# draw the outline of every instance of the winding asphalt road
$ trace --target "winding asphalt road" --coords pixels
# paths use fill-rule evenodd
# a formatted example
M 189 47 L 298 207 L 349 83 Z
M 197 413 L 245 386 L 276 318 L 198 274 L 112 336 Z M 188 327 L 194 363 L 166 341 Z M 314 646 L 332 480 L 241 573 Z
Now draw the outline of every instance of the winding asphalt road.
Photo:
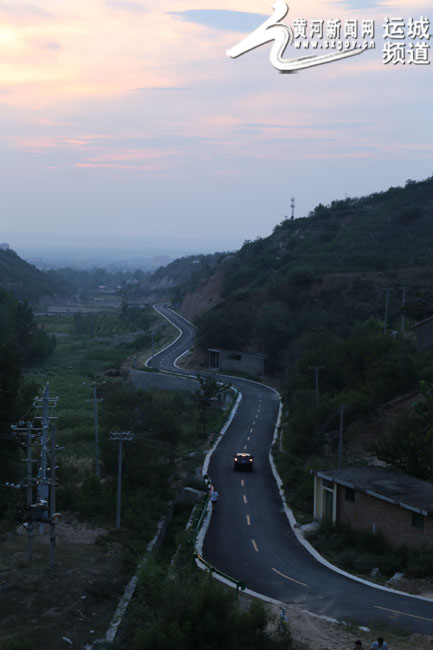
M 220 570 L 246 583 L 248 589 L 283 603 L 297 603 L 309 612 L 339 620 L 352 620 L 366 626 L 385 620 L 414 632 L 433 635 L 433 601 L 377 588 L 340 574 L 319 562 L 299 541 L 290 526 L 268 458 L 279 413 L 279 398 L 276 392 L 266 386 L 238 378 L 216 375 L 217 380 L 230 381 L 243 395 L 234 418 L 211 458 L 208 472 L 221 495 L 205 538 L 203 552 L 205 559 Z M 194 372 L 177 369 L 175 360 L 192 346 L 195 330 L 191 324 L 166 306 L 158 305 L 157 310 L 180 330 L 181 334 L 174 343 L 151 359 L 148 365 L 161 370 L 196 376 Z M 254 454 L 254 472 L 233 472 L 233 454 L 244 450 Z

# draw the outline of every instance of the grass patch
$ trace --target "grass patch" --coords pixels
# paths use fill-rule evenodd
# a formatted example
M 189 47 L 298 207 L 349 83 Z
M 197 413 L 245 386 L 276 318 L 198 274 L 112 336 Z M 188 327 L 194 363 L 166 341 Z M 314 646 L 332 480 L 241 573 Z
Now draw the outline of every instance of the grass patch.
M 370 574 L 373 569 L 378 568 L 382 578 L 390 578 L 397 572 L 403 572 L 407 578 L 433 578 L 433 553 L 428 551 L 420 551 L 404 545 L 398 546 L 392 546 L 385 541 L 384 537 L 380 534 L 375 535 L 360 531 L 341 524 L 334 526 L 324 521 L 319 529 L 309 534 L 308 539 L 321 554 L 334 564 L 350 572 L 365 576 Z
M 35 365 L 27 368 L 25 377 L 37 385 L 41 396 L 45 382 L 49 382 L 50 395 L 59 397 L 55 414 L 58 419 L 56 434 L 57 442 L 65 446 L 68 457 L 92 458 L 94 453 L 94 413 L 92 379 L 97 376 L 97 383 L 113 381 L 110 377 L 99 377 L 112 368 L 117 371 L 130 355 L 145 358 L 151 354 L 151 337 L 146 338 L 142 332 L 135 330 L 136 326 L 119 313 L 111 315 L 94 315 L 95 333 L 81 334 L 74 333 L 75 324 L 74 315 L 51 316 L 44 315 L 37 318 L 38 324 L 43 325 L 47 331 L 69 334 L 58 338 L 53 355 L 40 366 Z M 174 330 L 164 320 L 158 331 L 156 347 L 162 347 L 170 338 Z M 159 325 L 160 321 L 153 310 L 149 310 L 152 320 Z M 124 335 L 135 331 L 138 336 L 125 338 Z

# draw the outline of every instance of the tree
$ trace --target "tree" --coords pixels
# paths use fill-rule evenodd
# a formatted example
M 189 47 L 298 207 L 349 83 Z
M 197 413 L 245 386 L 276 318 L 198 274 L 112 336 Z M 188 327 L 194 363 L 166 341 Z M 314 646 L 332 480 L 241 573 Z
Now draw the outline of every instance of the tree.
M 423 400 L 415 405 L 412 412 L 402 416 L 391 431 L 391 435 L 375 444 L 373 448 L 378 457 L 398 469 L 402 470 L 408 474 L 423 480 L 433 481 L 433 387 L 425 382 L 421 382 L 420 386 Z
M 206 434 L 206 427 L 208 416 L 208 411 L 213 400 L 217 399 L 221 401 L 229 389 L 230 385 L 217 382 L 213 377 L 203 377 L 197 376 L 200 385 L 200 389 L 196 394 L 196 398 L 200 414 L 200 418 L 202 423 L 202 432 L 203 438 Z

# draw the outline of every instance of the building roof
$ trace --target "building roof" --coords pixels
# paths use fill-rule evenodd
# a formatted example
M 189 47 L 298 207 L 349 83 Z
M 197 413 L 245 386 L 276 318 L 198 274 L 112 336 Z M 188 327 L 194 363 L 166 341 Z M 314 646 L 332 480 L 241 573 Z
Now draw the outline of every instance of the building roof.
M 238 350 L 231 350 L 215 348 L 208 348 L 208 352 L 216 352 L 221 353 L 224 355 L 228 355 L 233 354 L 240 355 L 244 358 L 265 359 L 267 359 L 267 356 L 262 354 L 254 354 L 246 353 L 242 351 Z
M 312 473 L 323 479 L 363 492 L 371 496 L 388 502 L 424 515 L 433 515 L 433 484 L 410 476 L 398 471 L 380 467 L 352 467 L 354 468 L 313 470 Z

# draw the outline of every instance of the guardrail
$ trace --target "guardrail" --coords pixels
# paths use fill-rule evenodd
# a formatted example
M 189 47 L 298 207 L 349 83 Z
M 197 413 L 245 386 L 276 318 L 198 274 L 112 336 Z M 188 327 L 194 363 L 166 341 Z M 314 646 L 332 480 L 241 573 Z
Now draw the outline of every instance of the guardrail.
M 198 560 L 204 565 L 206 566 L 211 574 L 215 573 L 227 580 L 227 581 L 232 582 L 236 585 L 236 595 L 238 595 L 239 589 L 245 590 L 246 586 L 244 582 L 233 577 L 221 571 L 212 565 L 208 562 L 201 556 L 197 553 L 194 553 L 194 557 Z

